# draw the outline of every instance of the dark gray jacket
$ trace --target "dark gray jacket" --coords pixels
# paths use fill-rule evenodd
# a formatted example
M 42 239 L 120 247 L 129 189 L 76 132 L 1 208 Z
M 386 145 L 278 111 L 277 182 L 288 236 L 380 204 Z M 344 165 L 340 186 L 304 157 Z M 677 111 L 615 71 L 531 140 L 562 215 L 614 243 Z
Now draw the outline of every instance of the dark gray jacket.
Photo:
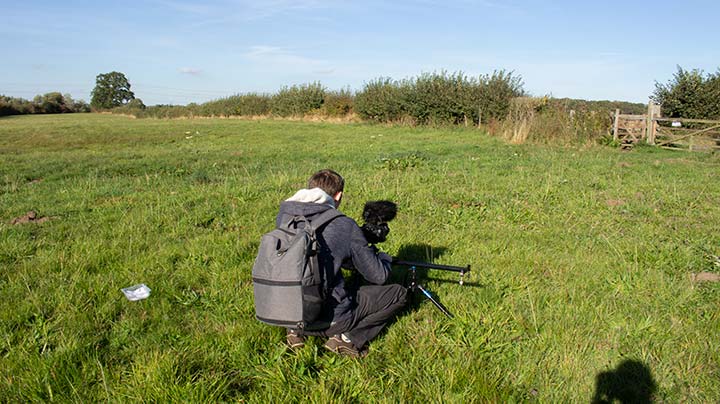
M 385 284 L 390 274 L 390 267 L 391 257 L 384 253 L 376 253 L 374 249 L 370 247 L 361 229 L 353 219 L 342 215 L 332 220 L 319 231 L 317 235 L 321 248 L 319 259 L 328 287 L 331 291 L 326 300 L 328 310 L 326 315 L 331 316 L 331 322 L 338 322 L 344 320 L 350 315 L 354 305 L 354 294 L 346 289 L 341 267 L 357 270 L 368 282 L 375 284 Z M 312 203 L 289 201 L 283 201 L 280 206 L 280 210 L 276 220 L 276 226 L 293 216 L 302 215 L 312 222 L 313 218 L 325 211 L 332 208 L 327 205 Z

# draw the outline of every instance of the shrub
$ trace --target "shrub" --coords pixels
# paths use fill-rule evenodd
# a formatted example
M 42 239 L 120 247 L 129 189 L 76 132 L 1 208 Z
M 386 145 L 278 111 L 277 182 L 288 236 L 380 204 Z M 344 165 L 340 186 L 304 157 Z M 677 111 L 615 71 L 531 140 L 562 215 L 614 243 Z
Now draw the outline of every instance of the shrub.
M 161 118 L 177 118 L 181 117 L 190 116 L 190 109 L 184 106 L 166 105 L 157 105 L 146 107 L 146 109 L 141 111 L 136 110 L 134 115 L 140 118 L 144 117 Z
M 76 100 L 74 101 L 73 102 L 73 108 L 74 112 L 81 113 L 86 113 L 91 111 L 90 105 L 83 100 Z
M 31 101 L 25 99 L 0 95 L 0 116 L 28 114 L 41 114 L 83 112 L 89 112 L 89 106 L 83 100 L 74 101 L 69 94 L 62 95 L 60 92 L 52 92 L 42 95 L 38 95 Z
M 271 95 L 263 94 L 250 93 L 238 97 L 237 104 L 234 112 L 238 115 L 247 116 L 256 116 L 269 115 L 271 111 Z
M 42 95 L 37 95 L 32 102 L 36 105 L 35 113 L 53 114 L 58 113 L 66 113 L 72 111 L 72 104 L 66 106 L 66 99 L 60 92 L 52 92 Z
M 416 78 L 407 79 L 402 81 L 394 81 L 388 78 L 380 78 L 366 84 L 363 89 L 356 97 L 356 109 L 362 118 L 380 122 L 396 122 L 406 117 L 419 124 L 441 124 L 478 123 L 481 112 L 484 120 L 503 118 L 507 113 L 511 99 L 523 94 L 521 78 L 504 71 L 497 71 L 490 75 L 480 76 L 476 78 L 468 78 L 461 72 L 450 74 L 445 72 L 437 73 L 425 73 Z
M 302 116 L 314 110 L 320 109 L 323 104 L 325 93 L 324 88 L 318 81 L 310 84 L 294 85 L 291 87 L 283 87 L 276 95 L 272 96 L 271 113 L 282 117 L 293 116 Z
M 204 116 L 245 116 L 268 115 L 270 112 L 270 96 L 262 94 L 249 93 L 251 94 L 239 94 L 224 98 L 207 102 L 200 105 L 194 104 L 189 110 L 190 114 Z
M 365 84 L 363 90 L 355 96 L 355 104 L 356 112 L 364 119 L 376 122 L 398 122 L 404 113 L 406 99 L 404 95 L 408 88 L 407 83 L 399 83 L 394 81 L 389 78 L 378 78 Z
M 323 114 L 329 117 L 343 117 L 353 113 L 355 98 L 351 90 L 349 89 L 343 89 L 339 91 L 330 91 L 325 93 L 325 96 L 322 109 Z
M 566 110 L 585 111 L 593 111 L 606 113 L 609 112 L 613 112 L 618 108 L 622 114 L 630 114 L 641 115 L 647 113 L 647 105 L 642 103 L 636 103 L 617 101 L 608 101 L 604 100 L 600 101 L 592 101 L 576 99 L 562 98 L 552 98 L 553 105 L 554 104 L 562 105 Z
M 0 95 L 0 116 L 14 115 L 27 114 L 35 113 L 35 105 L 30 101 L 25 99 Z
M 5 100 L 4 97 L 0 97 L 0 116 L 5 116 L 17 114 L 17 112 L 8 101 Z
M 146 107 L 142 101 L 142 100 L 138 98 L 133 98 L 135 99 L 130 100 L 126 105 L 127 108 L 132 109 L 137 109 L 142 110 L 146 109 Z
M 420 124 L 456 124 L 467 120 L 467 116 L 471 114 L 472 104 L 477 105 L 477 81 L 467 80 L 461 72 L 449 76 L 444 72 L 440 74 L 424 74 L 413 80 L 411 86 L 406 103 L 409 114 Z
M 655 83 L 655 90 L 652 97 L 653 101 L 661 105 L 663 115 L 670 117 L 676 117 L 702 119 L 720 119 L 720 70 L 714 74 L 705 75 L 704 71 L 696 69 L 688 71 L 678 66 L 678 70 L 667 84 Z
M 145 117 L 145 111 L 147 108 L 144 104 L 141 99 L 134 98 L 126 104 L 112 109 L 111 112 L 114 113 L 130 115 L 137 117 Z
M 512 72 L 508 72 L 502 70 L 491 73 L 493 75 L 485 75 L 480 77 L 480 86 L 479 105 L 482 111 L 483 119 L 502 119 L 507 115 L 510 107 L 511 100 L 524 95 L 522 80 L 520 76 L 514 76 Z

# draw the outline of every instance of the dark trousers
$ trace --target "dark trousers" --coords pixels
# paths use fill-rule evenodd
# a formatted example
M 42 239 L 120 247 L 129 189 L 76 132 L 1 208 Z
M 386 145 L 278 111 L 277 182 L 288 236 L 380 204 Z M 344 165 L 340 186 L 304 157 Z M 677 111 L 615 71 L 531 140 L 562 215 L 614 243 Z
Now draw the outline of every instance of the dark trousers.
M 394 318 L 395 314 L 406 305 L 407 288 L 397 284 L 389 285 L 370 285 L 362 286 L 358 289 L 355 300 L 356 304 L 352 311 L 352 317 L 346 321 L 334 324 L 328 329 L 318 332 L 305 332 L 309 335 L 315 335 L 330 336 L 343 333 L 348 337 L 357 348 L 361 348 L 369 341 L 376 337 L 384 327 L 388 323 Z
M 369 341 L 376 337 L 384 327 L 388 323 L 394 318 L 395 314 L 405 306 L 406 301 L 407 289 L 401 285 L 394 284 L 390 285 L 373 285 L 361 286 L 358 291 L 356 297 L 357 306 L 353 311 L 353 319 L 352 326 L 347 330 L 343 331 L 350 339 L 356 347 L 361 348 Z

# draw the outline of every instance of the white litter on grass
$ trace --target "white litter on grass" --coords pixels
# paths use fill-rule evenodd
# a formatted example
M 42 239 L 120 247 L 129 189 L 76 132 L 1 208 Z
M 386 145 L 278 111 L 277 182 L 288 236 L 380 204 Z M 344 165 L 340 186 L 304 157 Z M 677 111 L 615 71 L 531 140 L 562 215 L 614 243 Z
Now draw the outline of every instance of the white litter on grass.
M 144 299 L 150 296 L 151 289 L 144 284 L 138 284 L 132 286 L 121 289 L 121 290 L 129 301 L 135 301 Z

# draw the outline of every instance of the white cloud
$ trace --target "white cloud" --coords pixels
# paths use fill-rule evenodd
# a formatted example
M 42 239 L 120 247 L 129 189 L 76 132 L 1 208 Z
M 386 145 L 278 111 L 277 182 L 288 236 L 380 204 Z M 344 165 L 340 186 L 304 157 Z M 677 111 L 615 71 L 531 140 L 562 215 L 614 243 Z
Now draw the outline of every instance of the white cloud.
M 200 75 L 202 73 L 202 69 L 187 67 L 183 67 L 179 69 L 180 73 L 189 75 L 196 76 Z
M 334 68 L 328 68 L 326 69 L 318 69 L 313 71 L 312 73 L 320 75 L 330 75 L 334 73 L 336 69 Z

